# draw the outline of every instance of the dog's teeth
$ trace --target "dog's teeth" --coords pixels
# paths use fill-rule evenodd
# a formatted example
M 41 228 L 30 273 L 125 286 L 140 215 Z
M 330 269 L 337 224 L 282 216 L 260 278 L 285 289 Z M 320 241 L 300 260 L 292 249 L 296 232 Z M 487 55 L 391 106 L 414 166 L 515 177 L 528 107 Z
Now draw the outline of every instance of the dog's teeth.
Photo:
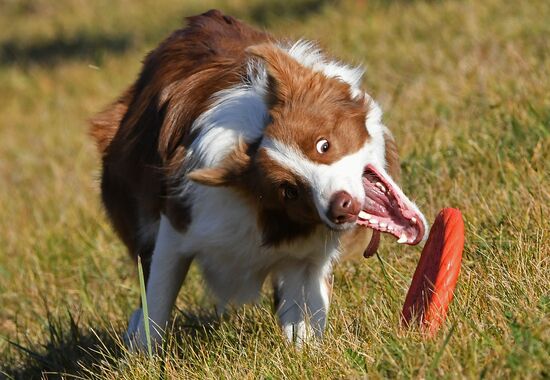
M 415 217 L 413 217 L 410 219 L 413 224 L 416 224 L 417 220 Z
M 387 190 L 385 186 L 380 182 L 376 182 L 375 185 L 377 187 L 383 192 L 385 193 Z
M 393 231 L 394 229 L 395 228 L 391 225 L 389 225 L 387 229 L 390 231 Z
M 364 220 L 368 220 L 372 217 L 364 211 L 360 211 L 358 215 L 359 218 Z
M 387 223 L 383 222 L 382 222 L 378 225 L 382 228 L 386 228 L 387 227 Z
M 408 242 L 411 244 L 414 242 L 414 239 L 411 238 Z
M 397 241 L 397 243 L 402 244 L 407 242 L 407 238 L 404 232 Z
M 375 225 L 379 223 L 378 222 L 376 219 L 370 219 L 369 223 L 370 221 L 370 223 Z

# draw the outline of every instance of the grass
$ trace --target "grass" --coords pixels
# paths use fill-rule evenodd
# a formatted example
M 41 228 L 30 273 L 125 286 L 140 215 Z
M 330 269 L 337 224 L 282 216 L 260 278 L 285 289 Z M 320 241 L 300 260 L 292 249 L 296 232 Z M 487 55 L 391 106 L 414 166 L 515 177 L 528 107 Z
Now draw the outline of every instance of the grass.
M 550 374 L 550 71 L 550 4 L 546 1 L 513 2 L 504 0 L 468 1 L 337 1 L 149 0 L 140 1 L 9 0 L 0 3 L 0 118 L 0 376 L 17 379 L 50 378 L 136 379 L 149 378 L 521 378 L 548 378 Z M 136 77 L 142 56 L 166 34 L 180 25 L 183 17 L 215 6 L 279 34 L 318 40 L 337 57 L 366 64 L 365 88 L 379 100 L 400 145 L 406 192 L 412 195 L 430 220 L 442 206 L 455 206 L 464 212 L 467 234 L 462 271 L 447 325 L 433 340 L 424 340 L 418 332 L 399 329 L 399 312 L 421 249 L 398 247 L 387 239 L 377 259 L 340 264 L 336 270 L 334 296 L 326 338 L 321 344 L 297 351 L 284 344 L 271 311 L 267 292 L 258 305 L 243 308 L 218 321 L 199 275 L 193 267 L 178 300 L 178 309 L 166 343 L 166 355 L 152 358 L 127 352 L 119 339 L 140 294 L 137 272 L 107 222 L 98 197 L 98 157 L 86 131 L 86 119 L 117 96 Z
M 141 259 L 138 255 L 138 273 L 140 288 L 140 299 L 142 307 L 143 312 L 144 328 L 146 338 L 147 346 L 147 352 L 150 359 L 153 357 L 151 340 L 150 327 L 149 323 L 146 322 L 150 320 L 149 319 L 148 306 L 146 294 L 146 287 L 141 260 Z

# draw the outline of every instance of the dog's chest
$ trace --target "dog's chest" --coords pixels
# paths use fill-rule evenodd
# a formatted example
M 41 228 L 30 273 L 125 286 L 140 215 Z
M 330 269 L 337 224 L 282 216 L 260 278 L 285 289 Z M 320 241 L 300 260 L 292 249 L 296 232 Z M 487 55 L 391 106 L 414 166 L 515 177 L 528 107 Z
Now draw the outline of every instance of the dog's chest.
M 254 300 L 258 295 L 265 279 L 269 273 L 283 267 L 300 262 L 326 262 L 334 253 L 336 243 L 323 227 L 303 239 L 276 247 L 267 247 L 262 244 L 262 233 L 257 221 L 257 212 L 245 200 L 229 189 L 223 188 L 200 187 L 194 191 L 192 211 L 192 221 L 182 240 L 184 252 L 194 255 L 208 284 L 223 304 L 227 302 L 244 303 Z

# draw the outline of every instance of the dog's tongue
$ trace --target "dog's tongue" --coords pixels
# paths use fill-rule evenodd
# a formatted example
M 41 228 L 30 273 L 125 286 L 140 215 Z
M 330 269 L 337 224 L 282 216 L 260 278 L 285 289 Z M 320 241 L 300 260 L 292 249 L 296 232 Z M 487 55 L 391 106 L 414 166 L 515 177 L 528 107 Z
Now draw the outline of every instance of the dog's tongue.
M 380 240 L 380 232 L 376 230 L 373 230 L 372 236 L 368 246 L 367 247 L 363 255 L 364 255 L 365 258 L 368 258 L 374 255 L 377 251 L 379 246 Z
M 358 216 L 357 224 L 365 226 L 373 229 L 373 236 L 370 243 L 365 252 L 365 257 L 372 256 L 377 250 L 380 239 L 380 231 L 393 235 L 398 239 L 397 243 L 405 243 L 411 245 L 417 245 L 423 238 L 425 233 L 425 229 L 422 216 L 413 204 L 403 193 L 399 187 L 393 185 L 393 181 L 380 172 L 375 169 L 372 165 L 368 165 L 363 176 L 363 181 L 366 197 L 362 210 Z

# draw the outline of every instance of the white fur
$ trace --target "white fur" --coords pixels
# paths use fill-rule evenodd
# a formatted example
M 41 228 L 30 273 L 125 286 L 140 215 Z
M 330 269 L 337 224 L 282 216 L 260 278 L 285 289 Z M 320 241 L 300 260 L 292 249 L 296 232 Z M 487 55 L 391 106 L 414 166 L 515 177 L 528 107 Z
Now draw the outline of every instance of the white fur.
M 329 290 L 326 285 L 325 278 L 331 274 L 330 262 L 322 266 L 310 265 L 312 266 L 299 265 L 287 266 L 278 271 L 275 275 L 280 301 L 277 312 L 282 324 L 284 334 L 290 341 L 294 341 L 299 345 L 312 336 L 321 337 L 326 324 L 326 319 L 329 307 Z
M 268 110 L 264 100 L 267 83 L 267 72 L 261 61 L 252 58 L 248 63 L 246 77 L 241 85 L 218 92 L 214 97 L 215 101 L 212 107 L 195 120 L 192 126 L 192 131 L 199 131 L 199 135 L 193 142 L 188 150 L 187 156 L 200 167 L 212 167 L 219 163 L 234 147 L 240 137 L 249 142 L 261 137 L 268 120 Z M 350 90 L 355 97 L 361 95 L 360 85 L 363 71 L 360 67 L 353 68 L 336 61 L 328 61 L 317 47 L 311 42 L 301 40 L 285 49 L 289 55 L 305 66 L 315 71 L 321 72 L 327 76 L 337 78 L 349 84 Z M 381 113 L 378 106 L 374 105 L 377 111 L 370 111 L 375 114 L 375 118 L 379 124 Z M 383 139 L 381 147 L 383 150 Z
M 353 97 L 357 98 L 361 96 L 362 92 L 360 88 L 362 76 L 365 70 L 361 67 L 352 67 L 337 61 L 329 61 L 315 43 L 303 40 L 299 40 L 292 45 L 287 47 L 283 47 L 291 57 L 298 61 L 300 64 L 313 70 L 322 73 L 326 76 L 338 79 L 350 85 L 350 91 Z
M 269 274 L 273 274 L 281 294 L 281 303 L 277 312 L 285 335 L 291 340 L 300 342 L 313 335 L 320 336 L 325 326 L 329 303 L 325 279 L 330 273 L 332 263 L 338 256 L 338 234 L 323 225 L 306 238 L 298 239 L 275 247 L 263 245 L 256 210 L 231 189 L 222 187 L 207 187 L 186 181 L 179 191 L 191 201 L 191 223 L 183 234 L 173 228 L 166 216 L 161 218 L 153 256 L 147 294 L 153 336 L 156 341 L 160 340 L 178 292 L 192 260 L 196 260 L 208 284 L 219 300 L 218 310 L 223 310 L 229 301 L 238 304 L 254 300 L 259 294 L 262 285 Z M 250 60 L 248 72 L 241 85 L 216 93 L 213 106 L 194 121 L 192 128 L 198 135 L 188 150 L 189 165 L 181 169 L 185 173 L 194 167 L 215 167 L 235 146 L 241 137 L 248 142 L 261 138 L 268 119 L 268 111 L 264 99 L 267 75 L 263 66 L 256 60 Z M 365 126 L 371 137 L 370 141 L 360 150 L 329 165 L 321 165 L 308 160 L 303 153 L 276 140 L 264 138 L 259 149 L 266 149 L 271 157 L 308 180 L 315 193 L 315 201 L 319 214 L 328 225 L 332 225 L 326 216 L 329 198 L 337 191 L 345 190 L 357 199 L 363 199 L 364 193 L 361 177 L 364 168 L 369 162 L 384 171 L 384 128 L 380 121 L 381 113 L 377 105 L 372 101 Z M 288 48 L 288 53 L 303 65 L 350 84 L 352 96 L 362 97 L 359 87 L 362 71 L 336 62 L 328 61 L 314 45 L 301 41 Z M 145 346 L 143 315 L 138 310 L 132 317 L 127 336 L 141 347 Z
M 230 301 L 236 305 L 256 299 L 268 274 L 275 273 L 281 277 L 285 305 L 291 306 L 292 311 L 279 314 L 284 330 L 299 328 L 297 338 L 306 339 L 305 331 L 296 326 L 305 326 L 306 314 L 311 316 L 309 323 L 312 327 L 315 335 L 320 335 L 324 327 L 328 308 L 328 295 L 323 280 L 333 260 L 337 258 L 338 235 L 323 227 L 309 237 L 276 247 L 266 247 L 262 245 L 261 236 L 252 210 L 229 189 L 221 188 L 210 188 L 196 185 L 192 213 L 192 223 L 183 235 L 173 228 L 167 218 L 162 217 L 156 245 L 152 260 L 151 272 L 147 291 L 152 337 L 155 342 L 159 342 L 166 327 L 177 293 L 193 258 L 198 263 L 209 286 L 219 300 L 217 308 L 221 313 Z M 143 316 L 139 314 L 137 327 L 134 315 L 128 333 L 131 341 L 142 347 L 146 345 Z M 299 267 L 307 276 L 286 278 L 287 274 Z
M 368 164 L 372 164 L 381 171 L 385 168 L 384 127 L 381 123 L 381 111 L 373 101 L 366 120 L 366 127 L 371 137 L 369 141 L 359 150 L 329 165 L 317 163 L 309 159 L 300 151 L 275 139 L 264 138 L 260 147 L 266 150 L 269 156 L 283 166 L 288 168 L 307 181 L 314 193 L 314 200 L 320 217 L 329 225 L 334 228 L 343 228 L 347 226 L 337 225 L 331 222 L 327 216 L 330 200 L 337 191 L 345 191 L 361 203 L 365 196 L 362 178 L 363 171 Z
M 182 241 L 181 236 L 171 225 L 168 219 L 162 215 L 152 260 L 150 275 L 147 285 L 147 300 L 149 307 L 150 331 L 153 342 L 158 343 L 162 337 L 177 295 L 189 268 L 192 259 L 181 254 Z M 132 342 L 136 342 L 138 346 L 145 347 L 146 343 L 144 326 L 145 322 L 140 308 L 132 316 L 127 334 L 128 339 Z
M 266 105 L 263 99 L 263 89 L 256 85 L 243 85 L 218 92 L 214 97 L 215 101 L 212 107 L 195 120 L 192 126 L 192 131 L 199 131 L 198 137 L 194 140 L 189 149 L 187 155 L 204 167 L 216 166 L 225 156 L 233 150 L 238 139 L 242 138 L 246 141 L 251 141 L 260 138 L 267 122 L 268 112 Z
M 262 236 L 256 221 L 256 211 L 231 189 L 206 187 L 197 185 L 193 194 L 192 222 L 182 239 L 185 242 L 182 247 L 188 254 L 193 254 L 200 266 L 208 283 L 219 299 L 221 309 L 229 300 L 237 304 L 251 301 L 256 298 L 267 275 L 290 259 L 299 261 L 308 260 L 313 263 L 325 263 L 335 256 L 337 240 L 325 227 L 320 227 L 316 233 L 306 239 L 302 239 L 276 247 L 267 247 L 262 245 Z

